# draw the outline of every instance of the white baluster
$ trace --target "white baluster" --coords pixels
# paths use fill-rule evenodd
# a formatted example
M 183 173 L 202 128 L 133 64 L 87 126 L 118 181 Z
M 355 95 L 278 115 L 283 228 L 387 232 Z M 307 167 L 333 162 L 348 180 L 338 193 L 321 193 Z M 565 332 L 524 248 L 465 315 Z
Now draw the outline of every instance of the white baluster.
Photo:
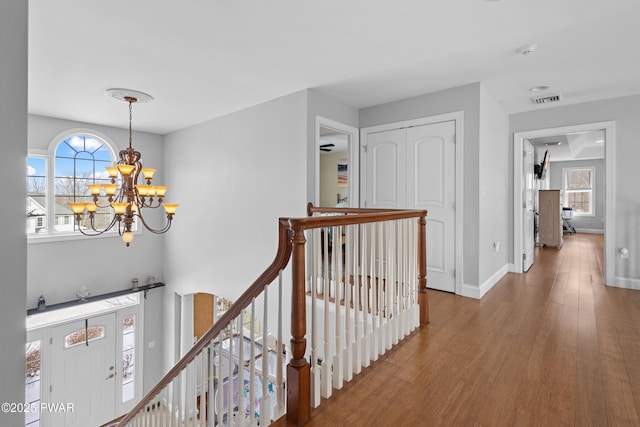
M 342 259 L 342 227 L 333 227 L 333 261 L 335 273 L 334 280 L 334 290 L 335 325 L 335 351 L 333 356 L 332 377 L 333 388 L 340 389 L 343 385 L 343 365 L 342 352 L 341 347 L 342 343 L 341 307 Z
M 359 256 L 363 254 L 364 241 L 360 240 L 364 233 L 360 233 L 363 225 L 357 225 L 354 229 L 356 233 L 354 249 L 358 249 L 354 257 L 354 329 L 353 356 L 353 371 L 356 375 L 361 372 L 362 356 L 362 347 L 361 332 L 362 328 L 361 317 L 361 300 L 360 296 L 362 288 L 363 278 L 363 272 L 362 268 L 363 262 L 363 258 Z
M 249 425 L 253 426 L 257 425 L 257 420 L 255 414 L 254 406 L 256 398 L 255 391 L 256 393 L 255 374 L 255 354 L 256 356 L 255 347 L 255 297 L 251 304 L 251 332 L 250 347 L 249 370 L 249 400 L 248 404 L 249 412 Z
M 221 331 L 218 335 L 216 356 L 217 364 L 215 372 L 217 376 L 217 389 L 215 393 L 216 413 L 216 426 L 220 427 L 223 426 L 224 408 L 224 373 L 222 372 L 223 364 L 223 354 L 222 350 L 223 340 L 223 334 Z
M 268 286 L 266 286 L 263 291 L 264 305 L 262 343 L 262 367 L 261 365 L 262 373 L 262 396 L 260 402 L 260 425 L 265 426 L 269 424 L 271 419 L 271 400 L 268 392 L 269 374 L 268 357 L 269 359 L 268 336 Z
M 378 308 L 378 291 L 381 285 L 380 280 L 381 278 L 377 267 L 379 267 L 381 262 L 378 256 L 378 250 L 379 246 L 377 225 L 372 222 L 372 232 L 371 241 L 372 245 L 371 258 L 371 329 L 371 338 L 370 359 L 376 361 L 378 358 L 379 336 L 379 332 L 377 320 Z
M 371 305 L 371 294 L 370 290 L 372 285 L 372 272 L 370 264 L 371 255 L 373 251 L 373 246 L 369 243 L 372 241 L 371 224 L 366 224 L 364 230 L 364 235 L 363 240 L 364 242 L 363 268 L 363 289 L 362 293 L 363 309 L 362 311 L 363 327 L 362 365 L 367 368 L 370 364 L 370 360 L 371 331 L 369 321 L 369 312 Z
M 280 270 L 278 284 L 278 331 L 276 347 L 276 398 L 276 410 L 273 418 L 278 419 L 285 413 L 284 386 L 283 357 L 283 323 L 282 319 L 283 305 L 283 270 Z
M 318 270 L 321 257 L 321 238 L 320 229 L 314 229 L 313 232 L 312 282 L 311 309 L 311 394 L 311 404 L 313 408 L 319 407 L 321 400 L 321 368 L 318 364 L 318 347 L 319 345 L 317 296 L 318 278 L 319 271 Z
M 354 248 L 352 244 L 352 240 L 353 226 L 347 226 L 345 232 L 345 247 L 346 251 L 345 262 L 344 286 L 345 328 L 345 339 L 344 362 L 344 379 L 351 382 L 353 375 L 352 329 L 352 310 L 351 305 L 353 286 L 351 283 L 352 272 L 353 252 Z
M 329 253 L 328 248 L 329 232 L 329 228 L 325 228 L 323 253 L 324 257 L 323 268 L 324 285 L 323 290 L 323 340 L 324 343 L 323 360 L 321 368 L 321 396 L 325 398 L 330 397 L 332 393 L 331 382 L 331 365 L 330 343 L 329 339 L 330 335 L 329 304 L 331 281 L 329 269 Z
M 238 325 L 239 341 L 238 358 L 239 362 L 238 369 L 238 385 L 237 387 L 238 411 L 235 418 L 235 425 L 238 427 L 245 427 L 246 419 L 244 412 L 245 405 L 244 390 L 244 362 L 245 358 L 244 351 L 244 312 L 243 310 L 237 320 Z

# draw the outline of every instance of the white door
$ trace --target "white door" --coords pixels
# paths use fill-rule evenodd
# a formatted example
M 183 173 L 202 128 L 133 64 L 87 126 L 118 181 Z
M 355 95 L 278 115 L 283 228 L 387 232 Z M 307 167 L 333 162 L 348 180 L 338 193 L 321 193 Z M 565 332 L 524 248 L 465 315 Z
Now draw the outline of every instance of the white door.
M 523 202 L 523 246 L 524 250 L 523 257 L 523 271 L 527 272 L 534 263 L 535 229 L 535 187 L 534 164 L 534 146 L 527 140 L 524 141 L 523 164 Z
M 414 209 L 428 209 L 427 224 L 427 287 L 455 293 L 455 120 L 440 123 L 424 125 L 369 134 L 366 141 L 366 193 L 367 207 Z
M 116 346 L 115 313 L 95 317 L 58 326 L 52 329 L 52 349 L 51 404 L 63 403 L 72 407 L 73 411 L 50 411 L 52 427 L 81 427 L 101 425 L 115 418 L 115 397 L 117 373 L 115 361 Z
M 407 128 L 407 209 L 424 209 L 428 210 L 426 231 L 427 257 L 427 287 L 455 293 L 455 121 Z
M 406 207 L 406 129 L 396 129 L 367 135 L 366 146 L 366 197 L 367 207 L 384 208 L 393 208 L 402 209 Z

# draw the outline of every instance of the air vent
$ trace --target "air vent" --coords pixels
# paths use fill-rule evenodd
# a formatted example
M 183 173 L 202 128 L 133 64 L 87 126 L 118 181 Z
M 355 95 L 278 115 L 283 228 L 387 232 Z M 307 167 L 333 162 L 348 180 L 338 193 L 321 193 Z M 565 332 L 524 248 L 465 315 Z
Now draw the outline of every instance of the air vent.
M 531 99 L 534 104 L 544 104 L 548 103 L 557 102 L 561 100 L 561 96 L 559 95 L 551 95 L 547 96 L 534 98 Z

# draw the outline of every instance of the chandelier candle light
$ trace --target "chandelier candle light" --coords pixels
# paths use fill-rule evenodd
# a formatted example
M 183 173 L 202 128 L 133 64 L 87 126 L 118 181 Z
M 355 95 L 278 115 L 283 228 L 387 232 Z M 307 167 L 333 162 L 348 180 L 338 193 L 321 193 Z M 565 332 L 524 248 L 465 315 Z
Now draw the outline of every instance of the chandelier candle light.
M 117 224 L 118 232 L 128 247 L 132 241 L 134 236 L 132 228 L 136 217 L 143 226 L 152 233 L 159 234 L 164 233 L 169 230 L 178 204 L 162 203 L 168 187 L 151 184 L 155 169 L 143 167 L 140 161 L 141 153 L 132 148 L 132 105 L 136 102 L 148 102 L 154 99 L 150 95 L 132 90 L 120 89 L 108 89 L 107 94 L 115 98 L 129 103 L 129 147 L 119 152 L 120 159 L 116 166 L 107 166 L 106 169 L 111 181 L 111 184 L 87 184 L 93 199 L 93 202 L 68 202 L 74 214 L 78 228 L 82 234 L 90 236 L 100 235 L 112 229 Z M 151 227 L 145 220 L 142 210 L 149 208 L 154 209 L 163 205 L 166 213 L 166 221 L 164 227 L 156 229 Z M 110 223 L 103 229 L 97 228 L 94 219 L 98 208 L 109 208 L 113 210 L 113 217 Z M 83 219 L 88 213 L 89 227 L 82 226 Z M 146 184 L 138 184 L 138 178 L 142 172 Z

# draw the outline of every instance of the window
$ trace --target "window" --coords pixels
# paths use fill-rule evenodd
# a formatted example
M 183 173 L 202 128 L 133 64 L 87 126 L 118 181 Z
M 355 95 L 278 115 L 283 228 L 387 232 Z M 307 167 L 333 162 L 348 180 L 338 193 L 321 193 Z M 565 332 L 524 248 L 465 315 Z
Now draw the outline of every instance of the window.
M 595 167 L 583 167 L 579 168 L 563 168 L 564 206 L 572 208 L 574 215 L 591 216 L 595 215 L 594 206 L 595 192 L 594 194 L 595 171 Z
M 41 386 L 41 340 L 26 343 L 26 388 L 25 403 L 29 405 L 29 410 L 25 412 L 25 426 L 40 426 L 40 420 Z
M 105 337 L 105 326 L 99 325 L 101 326 L 93 326 L 86 328 L 79 329 L 65 336 L 64 341 L 64 348 L 70 348 L 82 344 L 88 345 L 89 342 L 97 340 Z
M 27 233 L 30 237 L 70 235 L 77 231 L 78 224 L 67 202 L 93 201 L 86 184 L 111 183 L 105 168 L 116 163 L 115 155 L 117 151 L 113 145 L 107 142 L 106 137 L 98 136 L 90 131 L 70 131 L 53 141 L 47 154 L 38 153 L 30 154 L 27 161 L 27 182 L 28 186 L 27 209 Z M 103 228 L 112 220 L 112 210 L 108 208 L 98 208 L 94 221 L 96 228 Z M 84 227 L 89 224 L 80 224 Z
M 122 403 L 127 402 L 135 397 L 135 316 L 134 314 L 123 317 L 123 342 L 122 365 Z

